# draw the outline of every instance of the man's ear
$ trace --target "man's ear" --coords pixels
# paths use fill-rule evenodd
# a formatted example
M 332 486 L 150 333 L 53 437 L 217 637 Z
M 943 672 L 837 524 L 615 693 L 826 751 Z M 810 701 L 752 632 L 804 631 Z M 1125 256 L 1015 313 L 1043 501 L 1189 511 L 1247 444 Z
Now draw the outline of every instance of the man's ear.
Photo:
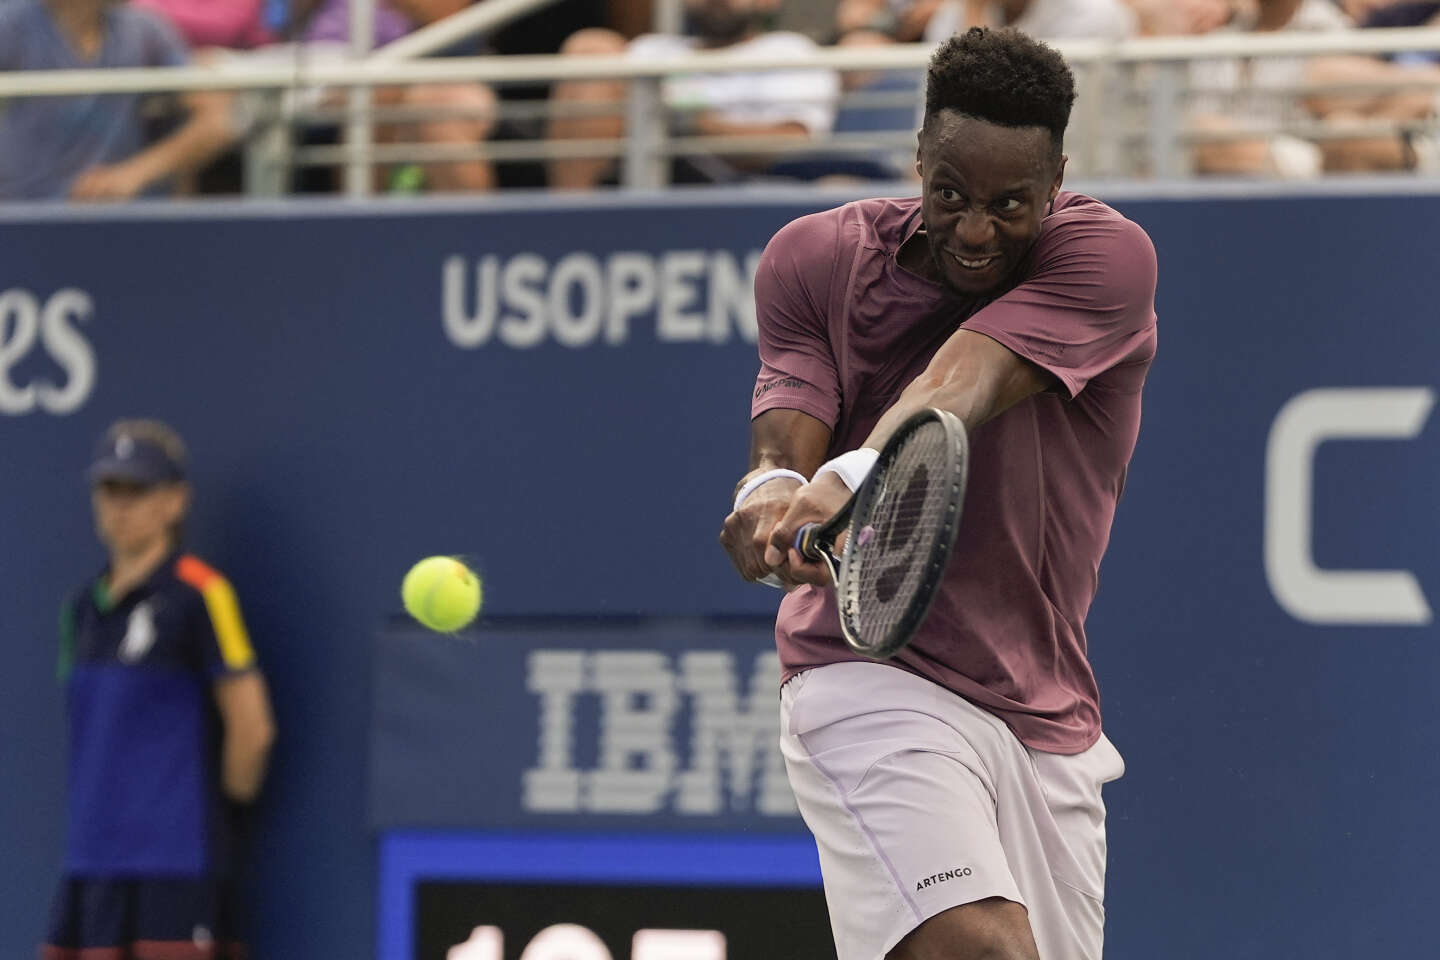
M 921 156 L 921 139 L 923 135 L 923 128 L 917 135 L 917 143 L 914 168 L 918 177 L 923 178 L 923 166 Z
M 1056 173 L 1049 192 L 1049 201 L 1052 206 L 1063 185 L 1064 175 L 1068 162 L 1068 156 L 1063 154 L 1060 158 Z

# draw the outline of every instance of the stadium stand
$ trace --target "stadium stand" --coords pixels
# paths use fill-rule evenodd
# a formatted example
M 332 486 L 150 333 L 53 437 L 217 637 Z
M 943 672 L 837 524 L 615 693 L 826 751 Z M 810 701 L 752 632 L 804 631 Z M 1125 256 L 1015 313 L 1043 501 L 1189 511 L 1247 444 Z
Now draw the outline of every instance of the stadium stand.
M 0 47 L 0 92 L 16 101 L 1 119 L 9 146 L 0 191 L 6 199 L 156 195 L 184 186 L 166 166 L 140 187 L 79 179 L 101 160 L 23 131 L 69 128 L 35 121 L 61 105 L 129 118 L 123 155 L 147 157 L 195 124 L 151 122 L 155 93 L 179 89 L 190 105 L 209 103 L 213 141 L 204 144 L 205 157 L 236 139 L 229 178 L 202 180 L 210 190 L 266 195 L 344 188 L 347 193 L 479 192 L 510 186 L 576 188 L 803 179 L 904 179 L 910 165 L 920 69 L 935 35 L 977 23 L 1015 26 L 1060 44 L 1077 68 L 1081 97 L 1070 142 L 1073 175 L 1102 178 L 1232 176 L 1302 179 L 1333 173 L 1430 171 L 1440 164 L 1435 128 L 1440 71 L 1424 30 L 1436 20 L 1435 4 L 1365 0 L 1096 0 L 1059 5 L 1043 0 L 991 3 L 839 3 L 807 17 L 811 34 L 828 34 L 829 47 L 780 26 L 798 20 L 790 4 L 661 6 L 649 19 L 633 4 L 551 6 L 543 0 L 490 0 L 465 8 L 455 0 L 380 0 L 353 30 L 346 0 L 293 8 L 245 0 L 211 5 L 185 0 L 136 0 L 118 9 L 116 23 L 151 23 L 158 36 L 183 35 L 191 49 L 93 61 L 22 56 L 14 29 Z M 175 65 L 186 58 L 195 68 L 115 93 L 89 67 Z M 506 59 L 506 26 L 518 18 L 545 24 L 518 47 L 524 59 Z M 7 16 L 50 17 L 36 0 L 12 0 Z M 46 188 L 20 182 L 40 168 L 51 182 Z M 34 162 L 46 150 L 65 154 L 65 163 Z M 665 18 L 677 34 L 645 29 Z M 1356 31 L 1358 22 L 1401 30 Z

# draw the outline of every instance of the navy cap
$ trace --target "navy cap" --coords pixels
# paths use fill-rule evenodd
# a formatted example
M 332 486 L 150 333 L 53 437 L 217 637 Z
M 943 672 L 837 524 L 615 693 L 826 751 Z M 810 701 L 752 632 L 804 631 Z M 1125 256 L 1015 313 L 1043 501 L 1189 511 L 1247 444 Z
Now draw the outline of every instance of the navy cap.
M 89 480 L 93 484 L 105 481 L 122 481 L 144 485 L 152 485 L 178 482 L 184 480 L 184 467 L 167 453 L 163 446 L 153 440 L 135 435 L 122 429 L 107 432 L 98 445 L 88 473 Z

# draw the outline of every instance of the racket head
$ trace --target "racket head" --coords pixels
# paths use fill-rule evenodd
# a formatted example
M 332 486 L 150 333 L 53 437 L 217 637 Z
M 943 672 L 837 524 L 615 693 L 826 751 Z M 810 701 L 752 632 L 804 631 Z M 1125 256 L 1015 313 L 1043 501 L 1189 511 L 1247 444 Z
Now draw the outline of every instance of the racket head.
M 968 475 L 969 449 L 965 427 L 955 415 L 931 407 L 907 419 L 885 445 L 867 479 L 856 492 L 848 524 L 848 539 L 835 583 L 843 638 L 854 651 L 875 659 L 887 659 L 903 648 L 921 625 L 937 593 L 958 532 Z

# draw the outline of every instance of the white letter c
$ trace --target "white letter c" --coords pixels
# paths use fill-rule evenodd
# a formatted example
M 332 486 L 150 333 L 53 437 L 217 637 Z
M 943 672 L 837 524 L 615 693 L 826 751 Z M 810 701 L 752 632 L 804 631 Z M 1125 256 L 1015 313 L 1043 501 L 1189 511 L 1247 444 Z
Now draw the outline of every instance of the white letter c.
M 1313 389 L 1295 396 L 1281 410 L 1272 426 L 1267 446 L 1264 547 L 1265 568 L 1270 587 L 1279 605 L 1298 620 L 1319 624 L 1361 624 L 1424 625 L 1431 622 L 1432 612 L 1414 575 L 1409 570 L 1322 570 L 1315 565 L 1312 554 L 1313 464 L 1316 448 L 1329 439 L 1412 439 L 1421 432 L 1436 398 L 1429 388 Z

